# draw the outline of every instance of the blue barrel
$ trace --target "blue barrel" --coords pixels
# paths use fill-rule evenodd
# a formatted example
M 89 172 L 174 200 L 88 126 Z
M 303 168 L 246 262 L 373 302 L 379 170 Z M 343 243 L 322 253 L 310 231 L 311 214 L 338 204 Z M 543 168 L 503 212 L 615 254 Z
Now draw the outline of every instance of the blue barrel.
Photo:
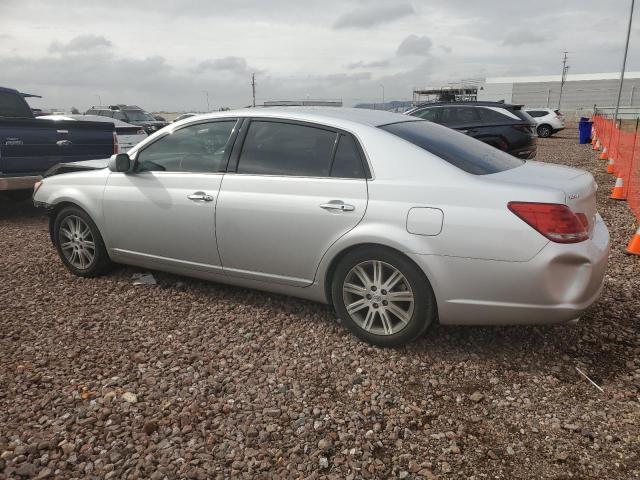
M 585 144 L 591 142 L 592 123 L 589 119 L 585 117 L 581 117 L 578 125 L 579 133 L 579 144 Z

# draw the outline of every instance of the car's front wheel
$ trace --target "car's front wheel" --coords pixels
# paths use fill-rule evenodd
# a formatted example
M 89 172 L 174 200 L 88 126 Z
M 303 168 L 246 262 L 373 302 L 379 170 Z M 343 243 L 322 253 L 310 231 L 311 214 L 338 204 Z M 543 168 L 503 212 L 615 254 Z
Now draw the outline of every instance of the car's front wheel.
M 553 132 L 552 129 L 549 125 L 539 125 L 537 129 L 538 136 L 542 138 L 546 138 L 551 136 Z
M 386 347 L 401 345 L 419 338 L 434 321 L 437 314 L 435 298 L 429 282 L 417 266 L 404 256 L 389 249 L 378 247 L 365 247 L 347 253 L 335 270 L 332 285 L 332 298 L 336 310 L 345 325 L 358 337 L 372 344 Z
M 84 277 L 95 277 L 105 272 L 111 264 L 103 240 L 97 227 L 88 214 L 78 207 L 72 206 L 62 209 L 56 216 L 54 224 L 54 235 L 55 245 L 59 255 L 67 269 L 76 275 Z

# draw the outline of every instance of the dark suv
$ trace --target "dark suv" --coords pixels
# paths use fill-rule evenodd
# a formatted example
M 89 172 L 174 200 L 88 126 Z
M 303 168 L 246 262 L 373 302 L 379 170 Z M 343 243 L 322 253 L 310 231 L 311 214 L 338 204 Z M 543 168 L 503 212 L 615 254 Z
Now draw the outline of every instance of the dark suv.
M 138 106 L 118 104 L 119 105 L 93 106 L 84 114 L 89 115 L 96 115 L 114 118 L 130 124 L 143 127 L 145 131 L 149 135 L 169 124 L 169 122 L 163 121 L 158 121 L 155 117 Z
M 519 158 L 527 159 L 534 158 L 537 152 L 535 132 L 535 120 L 524 111 L 520 105 L 512 105 L 499 102 L 445 102 L 424 104 L 413 108 L 404 113 L 450 127 Z

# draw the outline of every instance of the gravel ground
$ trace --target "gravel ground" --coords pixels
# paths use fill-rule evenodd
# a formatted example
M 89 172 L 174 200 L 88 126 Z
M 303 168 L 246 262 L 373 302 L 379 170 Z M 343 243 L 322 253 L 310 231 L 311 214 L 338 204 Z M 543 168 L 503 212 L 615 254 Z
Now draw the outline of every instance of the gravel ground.
M 0 478 L 333 478 L 340 479 L 371 478 L 640 478 L 640 340 L 640 258 L 626 256 L 623 250 L 635 226 L 626 204 L 607 200 L 613 182 L 589 147 L 577 145 L 575 129 L 540 141 L 539 159 L 578 166 L 594 172 L 599 183 L 598 208 L 610 227 L 614 245 L 603 295 L 577 325 L 545 327 L 433 327 L 422 341 L 401 349 L 378 349 L 359 342 L 338 324 L 330 308 L 295 299 L 157 273 L 158 286 L 132 286 L 132 275 L 139 270 L 123 267 L 102 278 L 87 280 L 71 276 L 62 266 L 48 240 L 46 219 L 27 204 L 0 202 Z M 576 371 L 577 366 L 605 390 L 601 392 Z

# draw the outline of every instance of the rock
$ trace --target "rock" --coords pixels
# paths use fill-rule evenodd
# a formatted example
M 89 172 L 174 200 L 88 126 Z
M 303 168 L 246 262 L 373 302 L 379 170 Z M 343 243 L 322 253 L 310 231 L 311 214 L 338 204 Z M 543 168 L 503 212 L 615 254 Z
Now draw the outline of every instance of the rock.
M 409 476 L 409 472 L 404 470 L 399 472 L 399 478 L 401 479 L 405 479 Z
M 327 451 L 331 449 L 333 445 L 331 439 L 327 437 L 325 437 L 318 442 L 318 448 L 323 451 Z
M 514 449 L 510 446 L 507 446 L 506 451 L 508 455 L 514 455 L 515 453 Z
M 273 417 L 280 417 L 281 413 L 281 409 L 277 408 L 268 408 L 263 410 L 263 413 L 268 416 Z
M 564 451 L 558 451 L 560 452 L 556 452 L 555 457 L 554 456 L 555 461 L 562 462 L 566 461 L 569 457 L 569 453 Z
M 36 480 L 40 480 L 45 479 L 49 477 L 53 474 L 52 470 L 49 468 L 43 468 L 38 474 L 36 478 Z
M 148 435 L 150 435 L 158 429 L 158 423 L 154 420 L 150 420 L 152 421 L 147 421 L 143 426 L 143 432 Z
M 477 391 L 474 392 L 474 393 L 469 396 L 469 399 L 477 403 L 484 399 L 484 395 Z
M 443 462 L 441 465 L 441 471 L 444 473 L 449 473 L 453 470 L 448 462 Z
M 564 429 L 572 431 L 576 431 L 580 429 L 580 428 L 578 425 L 574 424 L 564 424 L 563 427 Z
M 122 398 L 125 402 L 130 403 L 132 404 L 137 403 L 138 399 L 137 400 L 137 395 L 131 392 L 125 392 L 122 396 Z
M 329 467 L 329 463 L 327 458 L 325 457 L 320 457 L 319 460 L 319 466 L 321 469 L 325 469 Z
M 24 463 L 20 464 L 16 470 L 17 475 L 24 477 L 30 478 L 35 476 L 36 474 L 36 468 L 33 464 L 24 462 L 26 463 Z

